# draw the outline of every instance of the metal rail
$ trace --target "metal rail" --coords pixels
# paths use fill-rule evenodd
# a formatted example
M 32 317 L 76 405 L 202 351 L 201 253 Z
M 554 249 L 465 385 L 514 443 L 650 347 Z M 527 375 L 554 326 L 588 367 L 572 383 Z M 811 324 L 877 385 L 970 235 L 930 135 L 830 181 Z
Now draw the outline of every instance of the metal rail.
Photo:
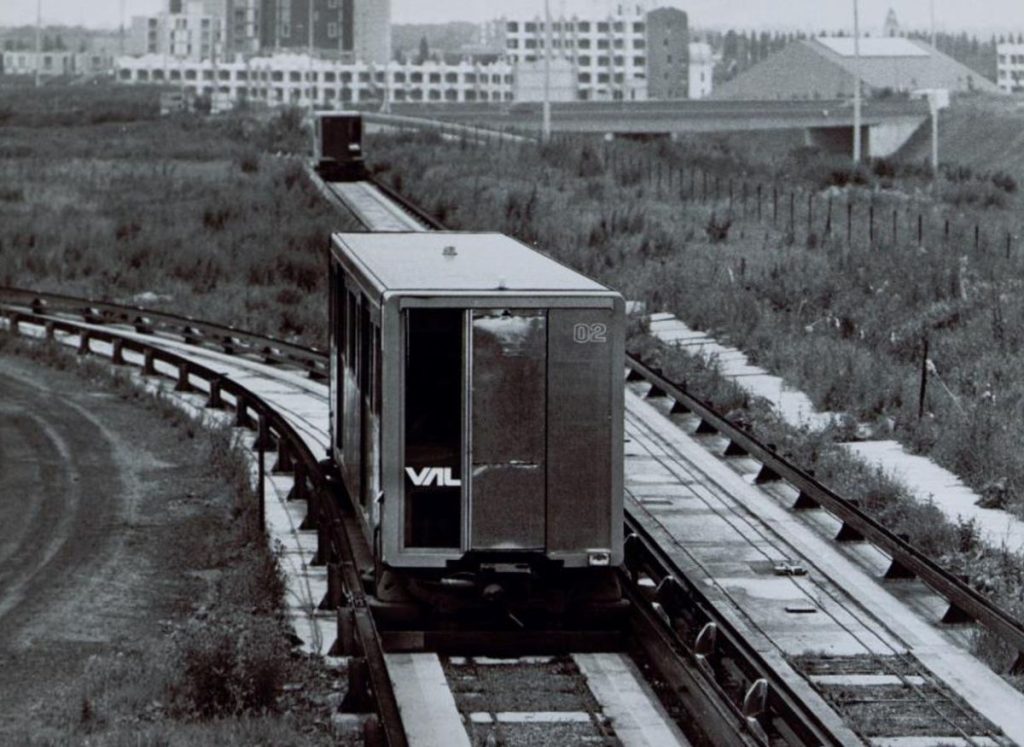
M 904 539 L 887 529 L 857 506 L 854 502 L 839 495 L 781 456 L 770 447 L 667 379 L 660 373 L 631 356 L 627 361 L 631 380 L 646 381 L 651 387 L 646 397 L 670 397 L 673 401 L 672 412 L 690 412 L 701 419 L 700 433 L 717 432 L 729 440 L 727 455 L 748 455 L 763 465 L 755 481 L 760 484 L 783 479 L 800 492 L 792 507 L 796 509 L 824 508 L 840 520 L 842 525 L 836 537 L 837 541 L 868 541 L 891 558 L 891 565 L 884 575 L 886 579 L 917 577 L 950 604 L 941 621 L 947 623 L 977 622 L 997 634 L 1019 653 L 1012 669 L 1016 672 L 1024 671 L 1024 625 L 985 596 L 945 569 Z
M 158 346 L 111 331 L 95 329 L 95 319 L 86 323 L 61 319 L 31 310 L 20 309 L 5 301 L 0 308 L 7 318 L 9 331 L 17 335 L 25 323 L 43 327 L 49 340 L 59 331 L 79 337 L 78 351 L 82 354 L 90 353 L 93 340 L 111 344 L 111 361 L 116 365 L 127 365 L 126 350 L 142 356 L 143 375 L 158 375 L 156 364 L 161 362 L 176 369 L 176 392 L 196 392 L 195 379 L 207 382 L 208 408 L 226 408 L 225 394 L 232 398 L 236 425 L 256 429 L 259 449 L 278 452 L 276 471 L 293 473 L 294 485 L 288 500 L 307 500 L 307 514 L 301 528 L 318 532 L 314 563 L 328 566 L 328 593 L 320 608 L 338 610 L 338 636 L 331 652 L 352 656 L 349 667 L 349 690 L 344 707 L 353 712 L 376 713 L 364 726 L 367 743 L 403 747 L 408 743 L 386 664 L 380 637 L 366 599 L 359 571 L 366 566 L 364 540 L 351 504 L 344 497 L 340 482 L 325 470 L 296 431 L 280 413 L 258 395 L 222 373 Z M 4 288 L 0 290 L 0 299 L 18 298 L 18 303 L 31 296 L 29 308 L 37 308 L 44 299 L 62 303 L 74 302 L 76 309 L 99 309 L 98 305 L 83 299 Z M 148 312 L 162 327 L 175 329 L 187 340 L 198 324 L 194 320 L 170 314 Z M 302 361 L 325 357 L 319 351 L 303 348 Z M 273 339 L 241 332 L 238 336 L 250 342 Z M 198 322 L 205 329 L 219 333 L 230 328 Z M 197 337 L 192 344 L 202 344 Z

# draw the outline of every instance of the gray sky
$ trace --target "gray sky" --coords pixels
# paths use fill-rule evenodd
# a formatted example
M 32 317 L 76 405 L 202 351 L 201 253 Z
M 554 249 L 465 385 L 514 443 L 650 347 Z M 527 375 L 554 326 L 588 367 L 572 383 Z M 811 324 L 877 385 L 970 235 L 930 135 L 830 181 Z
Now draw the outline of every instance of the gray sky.
M 648 0 L 653 5 L 674 5 L 689 12 L 692 25 L 698 27 L 737 26 L 743 28 L 795 28 L 811 30 L 852 26 L 852 1 L 842 0 Z M 543 12 L 543 0 L 392 0 L 393 22 L 441 22 L 451 20 L 483 21 L 504 14 L 511 16 Z M 934 0 L 938 28 L 955 30 L 1016 31 L 1024 28 L 1024 0 Z M 161 6 L 161 0 L 41 0 L 44 21 L 112 28 L 118 26 L 122 1 L 128 16 L 153 12 Z M 867 30 L 880 27 L 888 8 L 894 8 L 903 26 L 923 28 L 928 24 L 929 0 L 859 0 L 862 22 Z M 0 0 L 0 25 L 34 23 L 36 0 Z M 550 0 L 553 14 L 564 8 L 569 12 L 585 13 L 589 9 L 607 9 L 619 0 Z

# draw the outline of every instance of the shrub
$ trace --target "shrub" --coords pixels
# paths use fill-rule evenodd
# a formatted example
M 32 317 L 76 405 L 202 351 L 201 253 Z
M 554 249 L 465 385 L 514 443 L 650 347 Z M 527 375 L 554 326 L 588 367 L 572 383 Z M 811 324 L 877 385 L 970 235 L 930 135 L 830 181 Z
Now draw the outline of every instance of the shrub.
M 1013 194 L 1017 191 L 1018 185 L 1017 181 L 1013 176 L 1002 171 L 998 171 L 990 177 L 993 185 L 1009 194 Z
M 733 222 L 732 218 L 728 216 L 719 218 L 713 210 L 705 226 L 705 232 L 709 239 L 714 243 L 724 243 L 728 238 L 728 234 Z
M 270 618 L 245 616 L 236 613 L 193 621 L 177 633 L 174 642 L 174 654 L 177 676 L 170 684 L 171 699 L 179 712 L 205 718 L 213 718 L 244 713 L 258 713 L 273 710 L 278 692 L 288 673 L 290 648 L 279 624 Z

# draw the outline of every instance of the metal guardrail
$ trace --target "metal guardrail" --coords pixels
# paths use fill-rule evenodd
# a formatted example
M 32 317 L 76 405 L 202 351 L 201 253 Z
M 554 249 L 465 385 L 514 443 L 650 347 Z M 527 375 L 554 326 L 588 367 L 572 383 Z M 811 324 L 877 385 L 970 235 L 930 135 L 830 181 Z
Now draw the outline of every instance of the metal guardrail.
M 111 344 L 111 361 L 116 365 L 128 364 L 123 354 L 128 350 L 142 356 L 143 375 L 158 375 L 156 364 L 161 362 L 176 369 L 176 392 L 195 392 L 194 380 L 207 381 L 208 408 L 225 409 L 225 395 L 232 397 L 236 425 L 257 430 L 256 449 L 277 452 L 275 471 L 293 473 L 293 487 L 288 500 L 307 500 L 307 514 L 300 528 L 317 531 L 317 549 L 312 564 L 328 566 L 328 593 L 319 608 L 337 610 L 337 638 L 331 653 L 350 656 L 348 693 L 343 707 L 350 711 L 377 714 L 364 724 L 367 744 L 406 747 L 407 739 L 384 658 L 381 642 L 363 587 L 359 569 L 366 564 L 359 550 L 364 542 L 351 503 L 344 499 L 341 484 L 324 469 L 299 435 L 279 412 L 254 392 L 220 372 L 152 344 L 111 331 L 95 329 L 96 318 L 84 324 L 10 306 L 11 299 L 35 309 L 45 300 L 72 305 L 77 313 L 86 308 L 96 311 L 107 305 L 64 296 L 5 288 L 0 289 L 0 311 L 8 318 L 10 332 L 17 334 L 25 323 L 42 327 L 50 340 L 58 330 L 79 337 L 78 353 L 90 353 L 93 340 Z M 186 337 L 199 327 L 219 334 L 229 328 L 203 323 L 176 315 L 146 311 L 155 324 L 175 330 Z M 324 353 L 300 347 L 301 360 L 323 363 Z M 251 343 L 273 339 L 234 331 L 235 336 Z M 121 307 L 111 308 L 121 322 Z
M 36 314 L 65 313 L 81 316 L 85 322 L 93 324 L 120 323 L 130 325 L 140 334 L 154 334 L 168 331 L 180 335 L 188 343 L 216 347 L 228 354 L 254 354 L 268 362 L 294 365 L 306 371 L 312 378 L 326 378 L 328 371 L 326 352 L 278 338 L 239 330 L 233 326 L 198 320 L 192 317 L 142 307 L 11 287 L 0 286 L 0 303 L 19 304 L 31 309 Z
M 747 455 L 761 463 L 762 467 L 756 479 L 759 484 L 782 479 L 800 492 L 792 507 L 796 509 L 823 508 L 839 519 L 842 525 L 835 539 L 839 541 L 868 541 L 891 558 L 891 565 L 884 575 L 885 579 L 918 578 L 950 603 L 942 619 L 943 623 L 977 622 L 998 635 L 1019 652 L 1013 667 L 1014 673 L 1024 673 L 1024 625 L 985 596 L 939 565 L 904 539 L 887 529 L 849 500 L 837 494 L 704 403 L 686 392 L 640 361 L 629 357 L 630 380 L 642 380 L 652 385 L 646 397 L 669 397 L 674 400 L 673 412 L 690 412 L 701 419 L 700 432 L 717 432 L 729 439 L 726 455 Z
M 634 580 L 645 576 L 655 583 L 644 595 L 635 587 L 630 591 L 641 617 L 646 612 L 639 596 L 644 597 L 667 627 L 661 643 L 666 650 L 682 649 L 703 675 L 704 683 L 715 691 L 718 697 L 702 704 L 701 712 L 720 712 L 721 703 L 728 704 L 732 722 L 743 724 L 758 744 L 815 745 L 842 745 L 850 743 L 855 736 L 839 724 L 828 724 L 801 697 L 728 619 L 719 612 L 697 584 L 692 584 L 650 533 L 627 510 L 626 521 L 625 567 Z M 671 659 L 662 655 L 662 661 L 654 661 L 657 652 L 647 651 L 654 668 L 671 666 Z M 665 681 L 679 682 L 685 672 L 665 673 Z M 731 720 L 727 718 L 715 725 L 716 733 L 726 729 Z M 644 627 L 651 628 L 653 620 L 639 620 Z M 701 691 L 695 686 L 690 693 L 691 699 Z

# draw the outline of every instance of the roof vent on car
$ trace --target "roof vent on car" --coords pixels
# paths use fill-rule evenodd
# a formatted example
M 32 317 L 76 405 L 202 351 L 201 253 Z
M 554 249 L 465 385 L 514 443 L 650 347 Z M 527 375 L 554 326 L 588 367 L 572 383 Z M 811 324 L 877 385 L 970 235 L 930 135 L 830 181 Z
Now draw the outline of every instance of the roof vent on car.
M 446 257 L 453 257 L 457 256 L 457 251 L 454 245 L 446 245 L 443 249 L 442 254 Z

